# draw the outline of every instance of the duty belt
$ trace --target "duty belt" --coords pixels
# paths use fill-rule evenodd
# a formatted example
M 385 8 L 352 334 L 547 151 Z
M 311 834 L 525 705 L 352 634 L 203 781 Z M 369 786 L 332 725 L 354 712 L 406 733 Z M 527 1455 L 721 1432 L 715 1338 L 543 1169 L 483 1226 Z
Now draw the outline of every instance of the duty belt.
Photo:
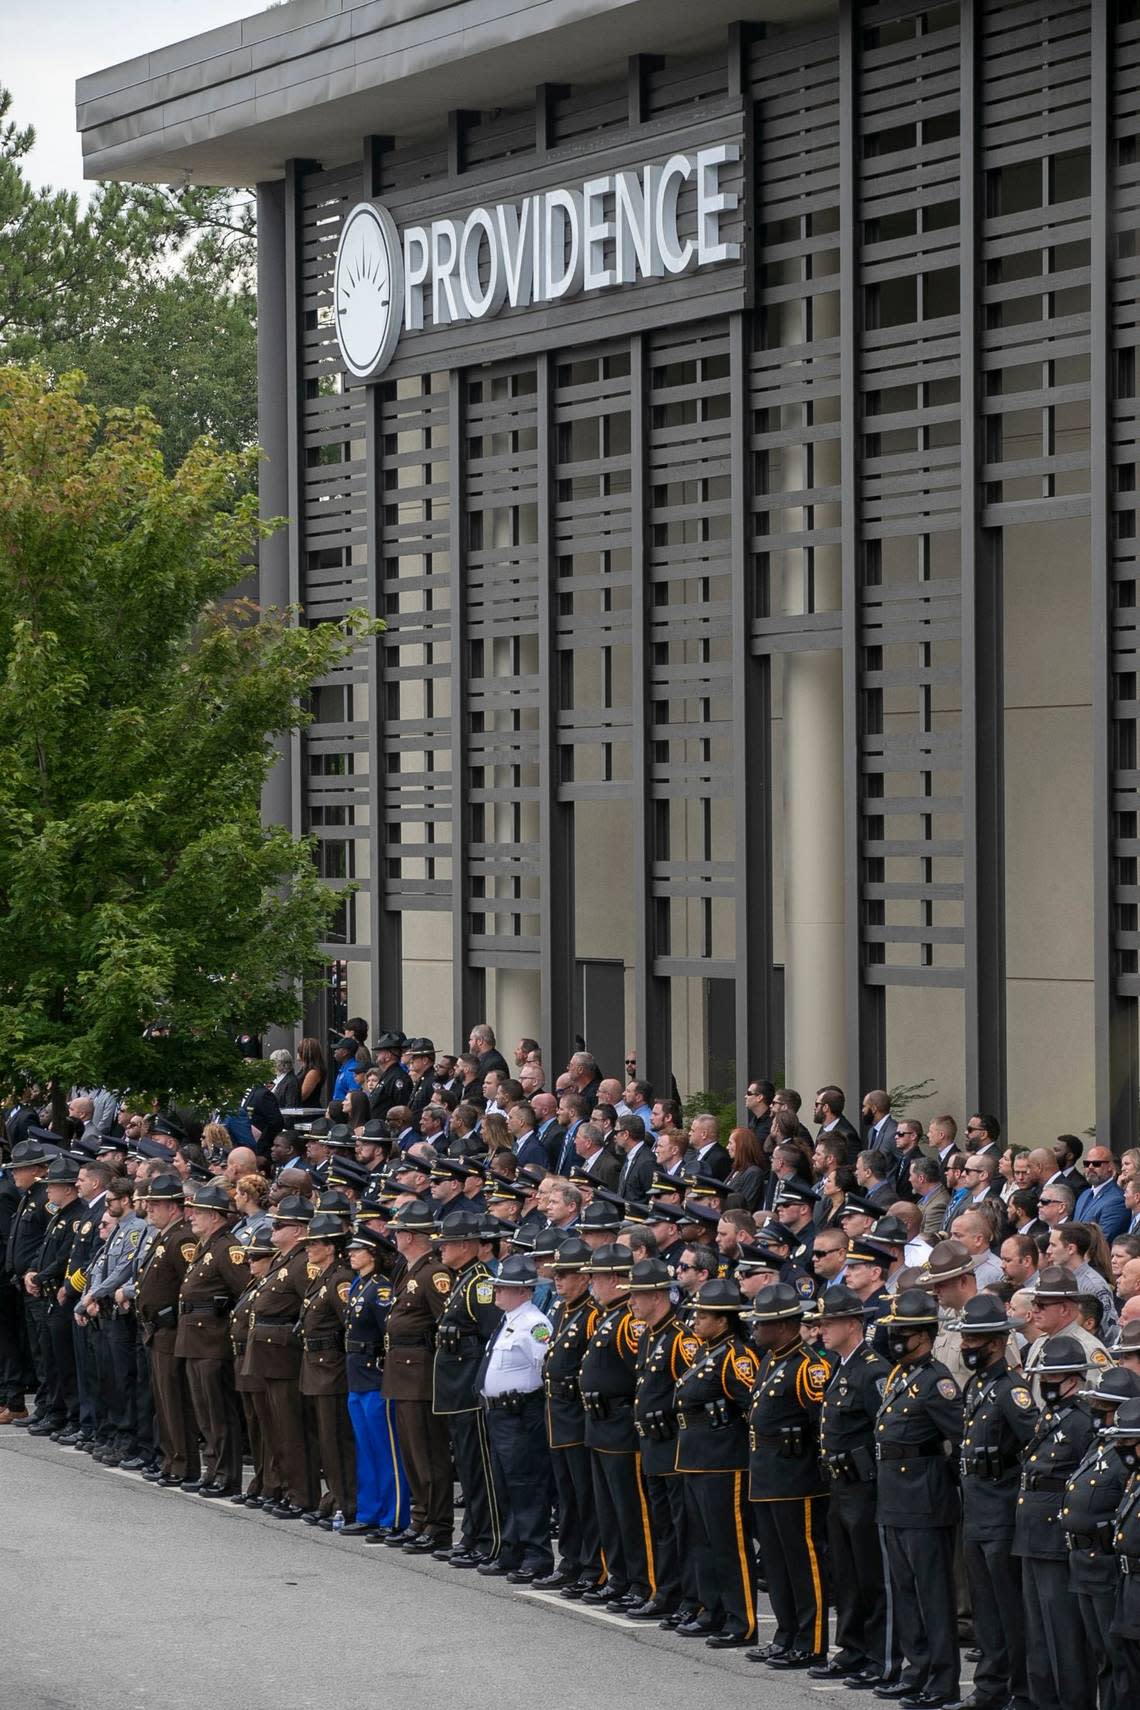
M 496 1411 L 500 1410 L 516 1414 L 521 1411 L 523 1405 L 541 1395 L 541 1391 L 536 1390 L 526 1392 L 514 1391 L 491 1397 L 486 1398 L 488 1408 Z
M 271 1326 L 275 1327 L 284 1326 L 295 1326 L 296 1318 L 294 1314 L 278 1314 L 274 1315 L 255 1313 L 251 1319 L 251 1325 Z
M 913 1445 L 906 1445 L 891 1443 L 875 1443 L 875 1457 L 877 1461 L 901 1461 L 919 1458 L 933 1458 L 944 1457 L 943 1445 L 939 1442 Z
M 1066 1536 L 1067 1547 L 1071 1550 L 1096 1550 L 1100 1548 L 1100 1539 L 1096 1533 L 1080 1533 L 1068 1532 Z
M 1022 1490 L 1033 1492 L 1041 1491 L 1050 1492 L 1062 1492 L 1067 1488 L 1068 1479 L 1064 1476 L 1033 1472 L 1025 1472 L 1022 1478 L 1021 1485 Z
M 313 1334 L 304 1338 L 304 1352 L 309 1353 L 322 1352 L 341 1348 L 343 1344 L 338 1333 L 327 1332 Z
M 432 1349 L 433 1345 L 432 1338 L 425 1334 L 417 1336 L 392 1336 L 387 1339 L 389 1347 L 420 1348 Z
M 178 1304 L 180 1317 L 229 1317 L 229 1303 L 223 1306 L 215 1302 L 201 1303 L 190 1301 L 180 1300 Z
M 1124 1576 L 1129 1577 L 1140 1573 L 1140 1556 L 1121 1555 L 1117 1557 L 1120 1573 Z
M 348 1338 L 345 1343 L 346 1352 L 356 1354 L 364 1354 L 372 1356 L 379 1354 L 383 1347 L 382 1341 L 368 1341 L 357 1338 Z

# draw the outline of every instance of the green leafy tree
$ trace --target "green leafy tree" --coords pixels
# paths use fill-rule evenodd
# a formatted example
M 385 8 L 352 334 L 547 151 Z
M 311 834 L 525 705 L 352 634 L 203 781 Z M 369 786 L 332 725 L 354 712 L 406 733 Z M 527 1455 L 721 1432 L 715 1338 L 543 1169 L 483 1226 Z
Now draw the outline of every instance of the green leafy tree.
M 0 367 L 0 1087 L 31 1073 L 58 1085 L 97 1083 L 195 1101 L 222 1095 L 244 1079 L 233 1039 L 240 1029 L 292 1023 L 300 1013 L 297 984 L 318 968 L 317 945 L 337 899 L 317 878 L 310 845 L 260 823 L 259 799 L 277 735 L 299 724 L 304 692 L 353 646 L 356 621 L 306 628 L 293 613 L 260 613 L 247 602 L 227 600 L 263 532 L 252 491 L 256 452 L 225 452 L 202 440 L 171 474 L 164 467 L 157 424 L 147 411 L 99 410 L 83 399 L 83 376 Z M 155 1019 L 165 1023 L 169 1035 L 147 1034 Z
M 87 394 L 99 407 L 147 405 L 161 424 L 160 442 L 169 468 L 178 467 L 199 435 L 208 433 L 224 448 L 236 450 L 253 443 L 256 429 L 256 374 L 255 205 L 246 194 L 194 186 L 103 185 L 96 188 L 84 210 L 74 194 L 32 188 L 23 166 L 36 135 L 10 118 L 12 95 L 0 86 L 0 359 L 12 362 L 38 361 L 58 375 L 81 366 L 87 374 Z

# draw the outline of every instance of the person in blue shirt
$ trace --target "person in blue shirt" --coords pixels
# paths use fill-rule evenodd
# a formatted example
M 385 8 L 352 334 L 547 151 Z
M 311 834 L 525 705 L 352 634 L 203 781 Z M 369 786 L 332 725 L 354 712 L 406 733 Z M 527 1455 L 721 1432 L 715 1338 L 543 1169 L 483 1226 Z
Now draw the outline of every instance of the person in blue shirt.
M 359 1089 L 356 1055 L 358 1048 L 358 1043 L 354 1038 L 346 1037 L 338 1041 L 333 1048 L 333 1057 L 337 1069 L 333 1092 L 333 1100 L 347 1100 L 349 1094 Z
M 360 1226 L 348 1245 L 349 1262 L 355 1274 L 348 1298 L 345 1333 L 348 1406 L 355 1438 L 357 1467 L 357 1506 L 355 1520 L 344 1527 L 344 1533 L 378 1543 L 407 1526 L 410 1516 L 410 1493 L 400 1451 L 396 1425 L 397 1404 L 380 1394 L 384 1363 L 384 1338 L 393 1292 L 384 1268 L 395 1255 L 393 1242 L 373 1228 Z
M 1086 1156 L 1085 1163 L 1089 1185 L 1079 1196 L 1074 1211 L 1074 1221 L 1096 1223 L 1109 1243 L 1119 1234 L 1127 1230 L 1130 1220 L 1123 1194 L 1116 1180 L 1116 1162 L 1110 1150 L 1100 1143 L 1094 1143 Z

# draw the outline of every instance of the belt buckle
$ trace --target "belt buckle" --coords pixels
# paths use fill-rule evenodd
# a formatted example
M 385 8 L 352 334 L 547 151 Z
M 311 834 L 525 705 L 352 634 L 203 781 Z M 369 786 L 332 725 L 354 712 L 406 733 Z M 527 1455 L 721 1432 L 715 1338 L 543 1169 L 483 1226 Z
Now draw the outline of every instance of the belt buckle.
M 882 1445 L 877 1442 L 874 1446 L 874 1457 L 877 1462 L 881 1462 L 883 1458 L 882 1451 Z
M 1120 1571 L 1123 1576 L 1127 1577 L 1131 1576 L 1132 1571 L 1129 1558 L 1123 1555 L 1118 1558 Z

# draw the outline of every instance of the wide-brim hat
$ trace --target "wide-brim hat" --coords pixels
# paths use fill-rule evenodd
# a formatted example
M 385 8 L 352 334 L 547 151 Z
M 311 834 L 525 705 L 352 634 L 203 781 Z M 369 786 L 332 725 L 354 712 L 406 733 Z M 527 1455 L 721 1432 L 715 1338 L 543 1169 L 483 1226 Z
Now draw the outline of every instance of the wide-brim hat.
M 175 1172 L 157 1175 L 143 1185 L 142 1196 L 146 1201 L 182 1201 L 185 1197 L 185 1189 L 182 1180 Z
M 1081 1292 L 1074 1276 L 1064 1267 L 1057 1265 L 1044 1266 L 1039 1272 L 1036 1287 L 1033 1291 L 1035 1300 L 1063 1301 L 1077 1303 Z
M 951 1281 L 973 1273 L 975 1267 L 973 1257 L 963 1243 L 952 1238 L 940 1243 L 925 1261 L 920 1273 L 921 1287 L 928 1288 L 937 1283 Z
M 1103 1371 L 1098 1387 L 1083 1389 L 1077 1392 L 1080 1399 L 1093 1403 L 1120 1405 L 1127 1401 L 1140 1398 L 1140 1375 L 1120 1367 L 1113 1367 Z
M 741 1312 L 748 1309 L 751 1303 L 746 1300 L 736 1283 L 730 1279 L 713 1278 L 700 1285 L 690 1298 L 690 1304 L 700 1311 L 726 1315 Z
M 785 1283 L 777 1283 L 761 1289 L 752 1301 L 748 1315 L 752 1322 L 770 1322 L 788 1319 L 800 1319 L 805 1315 L 806 1304 L 795 1288 Z
M 364 1123 L 360 1133 L 356 1138 L 358 1142 L 381 1143 L 393 1139 L 388 1123 L 382 1119 L 374 1118 Z
M 16 1169 L 41 1166 L 52 1162 L 60 1153 L 62 1143 L 55 1139 L 55 1143 L 51 1145 L 36 1138 L 25 1138 L 13 1147 L 8 1167 Z
M 478 1241 L 481 1219 L 476 1212 L 459 1209 L 445 1214 L 438 1227 L 438 1239 L 442 1242 L 459 1242 Z
M 1026 1322 L 1024 1318 L 1010 1317 L 999 1299 L 993 1295 L 981 1293 L 966 1302 L 959 1317 L 947 1326 L 950 1330 L 961 1334 L 981 1336 L 1005 1336 L 1010 1330 L 1023 1328 Z
M 309 1220 L 301 1240 L 308 1242 L 334 1242 L 342 1239 L 348 1234 L 342 1216 L 325 1211 L 319 1211 Z
M 889 1310 L 878 1319 L 879 1326 L 907 1329 L 936 1329 L 939 1323 L 939 1313 L 935 1298 L 921 1288 L 910 1288 L 901 1291 L 892 1298 Z
M 77 1185 L 80 1166 L 74 1158 L 60 1152 L 50 1162 L 45 1179 L 49 1185 Z
M 622 1275 L 628 1278 L 633 1268 L 633 1256 L 629 1248 L 615 1244 L 605 1244 L 596 1249 L 591 1255 L 589 1262 L 580 1268 L 590 1275 Z
M 866 1316 L 869 1310 L 863 1300 L 849 1287 L 838 1284 L 828 1288 L 816 1302 L 816 1318 L 824 1322 L 843 1319 L 862 1318 Z
M 188 1209 L 214 1212 L 222 1216 L 230 1215 L 234 1210 L 233 1203 L 224 1186 L 214 1178 L 200 1184 L 193 1184 L 186 1197 Z
M 595 1232 L 615 1232 L 620 1230 L 623 1219 L 613 1208 L 595 1199 L 592 1203 L 583 1210 L 579 1219 L 579 1227 Z
M 540 1280 L 533 1259 L 528 1255 L 519 1253 L 507 1257 L 502 1263 L 498 1272 L 491 1280 L 494 1287 L 517 1287 L 531 1289 L 535 1288 Z
M 1044 1376 L 1083 1374 L 1087 1371 L 1090 1361 L 1082 1344 L 1074 1337 L 1063 1335 L 1056 1335 L 1047 1338 L 1042 1349 L 1042 1354 L 1035 1366 L 1033 1375 Z
M 355 1149 L 356 1138 L 353 1131 L 347 1124 L 339 1123 L 331 1126 L 325 1135 L 321 1137 L 321 1143 L 331 1150 L 343 1150 L 351 1152 Z
M 593 1250 L 580 1238 L 572 1236 L 564 1242 L 549 1262 L 549 1268 L 555 1272 L 583 1272 L 594 1258 Z
M 402 1232 L 437 1235 L 439 1227 L 435 1210 L 430 1204 L 422 1200 L 413 1200 L 396 1210 L 391 1219 L 391 1227 Z
M 673 1285 L 675 1280 L 667 1264 L 657 1258 L 644 1258 L 635 1262 L 630 1273 L 630 1283 L 632 1291 L 668 1291 Z
M 1101 1438 L 1118 1441 L 1140 1439 L 1140 1399 L 1130 1399 L 1121 1403 L 1116 1413 L 1115 1419 L 1112 1425 L 1103 1429 L 1100 1434 Z
M 368 1250 L 377 1255 L 384 1253 L 391 1254 L 397 1251 L 395 1243 L 378 1231 L 357 1225 L 347 1244 L 349 1251 L 354 1248 Z
M 565 1231 L 555 1226 L 551 1226 L 538 1231 L 534 1239 L 533 1250 L 536 1261 L 548 1264 L 569 1237 Z
M 339 1187 L 329 1187 L 319 1193 L 316 1205 L 316 1211 L 346 1217 L 354 1215 L 354 1207 L 352 1202 Z
M 301 1195 L 291 1194 L 283 1197 L 277 1204 L 268 1211 L 267 1215 L 271 1222 L 286 1224 L 307 1224 L 315 1214 L 315 1208 L 312 1202 Z

